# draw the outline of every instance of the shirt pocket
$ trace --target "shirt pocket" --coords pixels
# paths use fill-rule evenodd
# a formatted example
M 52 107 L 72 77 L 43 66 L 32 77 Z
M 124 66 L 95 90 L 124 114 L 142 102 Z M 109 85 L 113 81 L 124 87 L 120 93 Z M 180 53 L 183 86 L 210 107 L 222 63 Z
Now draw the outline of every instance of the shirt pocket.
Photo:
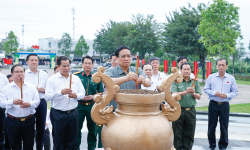
M 97 90 L 97 83 L 92 83 L 94 82 L 90 83 L 90 86 L 89 84 L 91 91 L 96 92 Z
M 186 90 L 185 88 L 184 90 L 184 86 L 178 86 L 177 88 L 179 92 L 182 92 Z

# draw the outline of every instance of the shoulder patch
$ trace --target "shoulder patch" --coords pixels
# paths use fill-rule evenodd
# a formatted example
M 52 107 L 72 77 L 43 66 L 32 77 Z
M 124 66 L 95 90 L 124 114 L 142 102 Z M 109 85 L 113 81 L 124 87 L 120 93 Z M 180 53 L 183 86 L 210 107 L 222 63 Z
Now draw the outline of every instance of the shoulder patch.
M 76 72 L 72 74 L 78 74 L 82 72 Z

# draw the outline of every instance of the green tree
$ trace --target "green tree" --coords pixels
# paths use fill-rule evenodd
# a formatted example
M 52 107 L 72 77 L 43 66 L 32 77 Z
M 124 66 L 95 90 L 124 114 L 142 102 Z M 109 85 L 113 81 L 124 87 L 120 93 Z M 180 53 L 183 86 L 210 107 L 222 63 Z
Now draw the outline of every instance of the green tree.
M 4 49 L 4 46 L 2 42 L 0 42 L 0 51 L 1 53 Z
M 200 24 L 201 12 L 206 9 L 206 5 L 202 3 L 198 4 L 197 8 L 192 7 L 189 3 L 189 7 L 182 7 L 181 6 L 180 11 L 174 11 L 167 16 L 166 14 L 166 18 L 167 22 L 165 25 L 165 28 L 163 34 L 163 50 L 169 54 L 174 54 L 178 56 L 191 56 L 200 60 L 203 72 L 203 82 L 205 82 L 205 58 L 206 60 L 208 50 L 205 48 L 204 44 L 198 42 L 201 37 L 197 29 L 198 25 Z
M 19 43 L 17 42 L 17 38 L 14 33 L 13 31 L 9 31 L 11 32 L 9 33 L 5 43 L 4 44 L 4 49 L 6 56 L 11 56 L 12 54 L 17 52 L 18 51 L 18 47 Z
M 161 27 L 159 23 L 158 24 L 154 16 L 155 15 L 147 15 L 147 17 L 142 16 L 144 15 L 138 14 L 135 16 L 136 15 L 132 15 L 132 29 L 129 31 L 128 36 L 124 37 L 125 42 L 127 46 L 129 46 L 134 54 L 139 51 L 140 59 L 144 59 L 146 53 L 148 53 L 150 56 L 153 52 L 154 54 L 160 47 L 161 46 L 159 41 L 161 36 L 160 32 Z
M 233 62 L 232 67 L 232 72 L 234 76 L 234 67 L 235 61 L 239 61 L 241 57 L 245 55 L 246 54 L 244 46 L 244 43 L 241 42 L 241 40 L 240 38 L 238 44 L 237 42 L 238 45 L 235 50 L 233 54 L 232 55 L 232 61 L 233 59 L 232 64 Z
M 76 54 L 82 56 L 84 53 L 86 55 L 88 53 L 89 49 L 89 47 L 86 42 L 83 36 L 83 34 L 79 39 L 74 51 L 75 51 Z
M 109 22 L 105 23 L 99 31 L 95 34 L 96 38 L 94 39 L 93 48 L 98 52 L 101 54 L 107 53 L 105 54 L 110 54 L 114 53 L 115 49 L 120 46 L 123 45 L 125 45 L 124 38 L 125 37 L 128 35 L 128 31 L 129 31 L 131 27 L 131 23 L 129 22 L 115 22 L 110 20 Z
M 198 30 L 202 37 L 199 41 L 205 44 L 205 46 L 209 51 L 209 53 L 214 54 L 219 53 L 219 57 L 222 58 L 220 57 L 228 58 L 233 52 L 234 54 L 236 43 L 236 39 L 240 36 L 240 32 L 235 30 L 235 26 L 238 24 L 239 20 L 239 14 L 238 12 L 239 8 L 234 6 L 234 4 L 231 4 L 224 0 L 213 0 L 213 4 L 210 5 L 206 10 L 202 11 L 201 16 L 202 16 L 200 24 L 198 27 Z
M 250 41 L 249 44 L 248 48 L 250 51 Z
M 64 55 L 69 57 L 69 55 L 71 51 L 72 42 L 70 41 L 72 41 L 70 35 L 68 33 L 64 33 L 58 43 L 59 52 Z

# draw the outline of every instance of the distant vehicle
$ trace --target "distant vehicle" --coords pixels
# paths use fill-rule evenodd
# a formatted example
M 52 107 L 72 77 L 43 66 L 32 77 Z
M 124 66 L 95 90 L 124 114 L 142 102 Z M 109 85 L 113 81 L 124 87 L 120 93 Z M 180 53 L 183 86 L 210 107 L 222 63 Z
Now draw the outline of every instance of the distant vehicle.
M 80 68 L 82 67 L 82 63 L 80 63 L 76 66 Z
M 72 63 L 71 66 L 71 68 L 76 68 L 77 67 L 76 64 Z
M 70 73 L 73 74 L 76 72 L 80 72 L 80 70 L 78 69 L 72 69 L 71 68 Z

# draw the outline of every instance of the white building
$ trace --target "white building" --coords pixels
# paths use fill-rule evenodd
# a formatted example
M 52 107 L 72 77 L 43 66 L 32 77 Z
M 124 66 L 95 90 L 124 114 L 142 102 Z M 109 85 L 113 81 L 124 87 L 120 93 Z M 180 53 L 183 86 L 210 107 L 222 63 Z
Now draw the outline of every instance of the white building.
M 61 54 L 57 51 L 59 50 L 58 45 L 59 39 L 55 39 L 51 37 L 49 38 L 42 38 L 38 40 L 38 44 L 41 49 L 47 50 L 53 53 L 57 53 L 55 54 L 59 55 Z M 77 42 L 75 39 L 72 39 L 72 44 L 71 51 L 75 51 L 74 50 L 76 46 Z
M 55 39 L 51 37 L 49 38 L 42 38 L 38 40 L 38 46 L 41 48 L 39 49 L 48 50 L 52 52 L 53 53 L 57 53 L 55 54 L 60 55 L 58 51 L 59 50 L 58 47 L 58 43 L 59 39 Z M 95 55 L 95 52 L 92 46 L 94 41 L 92 40 L 90 40 L 86 39 L 86 42 L 89 47 L 90 47 L 89 51 L 87 55 L 91 56 Z M 72 39 L 72 44 L 71 51 L 74 51 L 75 48 L 78 41 L 79 40 Z

